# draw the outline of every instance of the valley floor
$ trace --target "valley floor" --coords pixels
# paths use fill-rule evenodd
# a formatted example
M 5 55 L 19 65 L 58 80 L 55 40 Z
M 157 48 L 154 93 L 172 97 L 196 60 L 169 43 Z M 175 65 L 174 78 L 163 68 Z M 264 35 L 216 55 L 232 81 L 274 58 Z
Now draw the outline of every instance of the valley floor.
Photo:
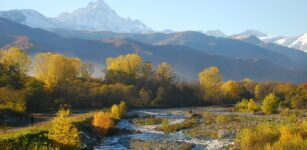
M 171 133 L 165 133 L 159 129 L 164 125 L 160 123 L 145 124 L 145 125 L 134 123 L 132 118 L 123 119 L 117 124 L 117 128 L 128 131 L 127 133 L 119 135 L 104 138 L 103 142 L 99 145 L 95 147 L 95 150 L 104 150 L 121 149 L 125 150 L 132 149 L 140 150 L 163 149 L 206 149 L 210 150 L 225 149 L 236 146 L 234 142 L 236 134 L 242 128 L 253 126 L 262 122 L 270 122 L 279 118 L 279 115 L 270 115 L 266 116 L 262 115 L 255 115 L 252 113 L 240 113 L 230 112 L 231 108 L 225 107 L 202 107 L 198 108 L 183 108 L 161 109 L 141 109 L 133 110 L 127 114 L 128 116 L 132 116 L 142 122 L 142 119 L 155 118 L 167 118 L 169 125 L 182 124 L 185 120 L 190 118 L 197 114 L 203 116 L 198 118 L 199 124 L 195 125 L 190 128 L 180 129 L 176 131 L 172 131 Z

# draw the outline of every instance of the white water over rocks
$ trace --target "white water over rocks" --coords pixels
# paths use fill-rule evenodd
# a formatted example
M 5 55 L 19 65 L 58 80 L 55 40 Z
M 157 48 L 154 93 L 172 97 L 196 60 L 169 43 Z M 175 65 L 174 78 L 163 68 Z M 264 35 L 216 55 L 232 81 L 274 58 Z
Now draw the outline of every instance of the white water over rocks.
M 125 135 L 114 136 L 105 138 L 101 145 L 94 148 L 96 150 L 127 150 L 130 148 L 123 145 L 127 145 L 127 141 L 130 141 L 131 139 L 150 140 L 161 140 L 166 141 L 171 143 L 174 142 L 191 143 L 195 144 L 193 150 L 205 149 L 210 150 L 223 150 L 225 145 L 233 144 L 233 141 L 228 139 L 223 139 L 219 140 L 213 139 L 206 139 L 196 138 L 185 135 L 181 132 L 166 134 L 161 131 L 155 129 L 161 125 L 147 125 L 143 126 L 139 125 L 134 125 L 129 122 L 129 120 L 123 119 L 117 124 L 117 128 L 128 130 L 133 132 L 133 133 Z M 183 122 L 187 117 L 183 115 L 189 109 L 149 109 L 145 110 L 135 110 L 129 113 L 137 113 L 140 117 L 144 116 L 149 115 L 156 117 L 163 117 L 168 118 L 171 124 L 175 124 Z

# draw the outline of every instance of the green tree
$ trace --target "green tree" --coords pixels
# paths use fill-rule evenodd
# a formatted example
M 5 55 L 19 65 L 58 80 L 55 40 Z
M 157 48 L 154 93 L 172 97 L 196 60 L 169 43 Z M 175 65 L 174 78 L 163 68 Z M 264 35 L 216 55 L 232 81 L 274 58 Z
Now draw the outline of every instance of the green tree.
M 149 90 L 144 89 L 146 88 L 142 88 L 139 92 L 140 99 L 139 97 L 140 101 L 140 103 L 144 105 L 148 105 L 151 104 L 151 98 L 152 92 Z
M 22 73 L 18 70 L 18 66 L 10 65 L 8 66 L 1 63 L 0 64 L 0 87 L 2 87 L 7 86 L 15 89 L 19 89 L 23 88 L 25 79 L 26 78 L 26 74 Z
M 17 90 L 7 87 L 3 87 L 1 88 L 0 89 L 0 109 L 10 109 L 21 112 L 25 111 L 26 108 L 26 104 L 25 97 L 22 91 L 21 90 Z
M 27 80 L 24 87 L 23 92 L 25 94 L 26 108 L 27 112 L 37 112 L 44 111 L 50 108 L 51 104 L 52 105 L 49 99 L 48 94 L 44 87 L 44 84 L 40 81 L 36 79 L 32 78 L 31 78 Z

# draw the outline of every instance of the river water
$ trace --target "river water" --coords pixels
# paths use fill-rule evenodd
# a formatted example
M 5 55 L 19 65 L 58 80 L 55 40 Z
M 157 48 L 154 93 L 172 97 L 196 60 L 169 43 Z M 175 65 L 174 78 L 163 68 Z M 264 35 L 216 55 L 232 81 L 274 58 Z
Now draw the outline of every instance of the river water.
M 106 137 L 100 145 L 93 148 L 96 150 L 128 150 L 131 148 L 127 145 L 132 139 L 147 140 L 158 140 L 167 141 L 170 143 L 178 142 L 185 143 L 192 143 L 196 145 L 191 149 L 196 150 L 202 149 L 215 150 L 223 150 L 225 145 L 233 144 L 233 140 L 227 139 L 222 139 L 220 140 L 214 139 L 196 138 L 184 135 L 185 134 L 181 131 L 174 133 L 166 134 L 161 131 L 155 129 L 161 125 L 148 125 L 142 126 L 138 125 L 134 125 L 127 120 L 122 118 L 117 125 L 117 128 L 123 129 L 127 130 L 132 131 L 131 134 L 120 135 L 116 136 Z M 152 109 L 134 110 L 128 113 L 133 114 L 137 113 L 139 116 L 143 116 L 150 115 L 156 117 L 161 117 L 169 119 L 170 124 L 180 123 L 184 121 L 188 117 L 184 116 L 185 112 L 191 109 L 185 108 L 177 108 L 175 109 Z

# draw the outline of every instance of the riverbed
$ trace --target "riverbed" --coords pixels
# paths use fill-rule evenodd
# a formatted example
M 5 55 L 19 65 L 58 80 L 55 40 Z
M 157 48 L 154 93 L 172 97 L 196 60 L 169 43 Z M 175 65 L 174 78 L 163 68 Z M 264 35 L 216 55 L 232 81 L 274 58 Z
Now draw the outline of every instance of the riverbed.
M 196 150 L 204 149 L 211 150 L 223 150 L 228 145 L 234 144 L 234 139 L 224 139 L 202 138 L 198 138 L 185 135 L 185 130 L 181 130 L 174 133 L 165 133 L 157 129 L 162 124 L 150 125 L 133 125 L 129 119 L 122 119 L 117 123 L 117 128 L 130 131 L 128 134 L 118 135 L 109 137 L 105 137 L 101 144 L 93 148 L 96 150 L 119 150 L 140 149 L 144 150 L 149 149 L 177 149 L 181 146 L 192 144 L 191 149 Z M 177 124 L 182 122 L 189 117 L 185 115 L 188 111 L 213 111 L 219 113 L 227 113 L 227 111 L 213 108 L 176 108 L 174 109 L 143 109 L 133 110 L 127 113 L 129 115 L 133 115 L 137 114 L 139 117 L 143 117 L 148 116 L 155 117 L 168 118 L 170 124 Z

